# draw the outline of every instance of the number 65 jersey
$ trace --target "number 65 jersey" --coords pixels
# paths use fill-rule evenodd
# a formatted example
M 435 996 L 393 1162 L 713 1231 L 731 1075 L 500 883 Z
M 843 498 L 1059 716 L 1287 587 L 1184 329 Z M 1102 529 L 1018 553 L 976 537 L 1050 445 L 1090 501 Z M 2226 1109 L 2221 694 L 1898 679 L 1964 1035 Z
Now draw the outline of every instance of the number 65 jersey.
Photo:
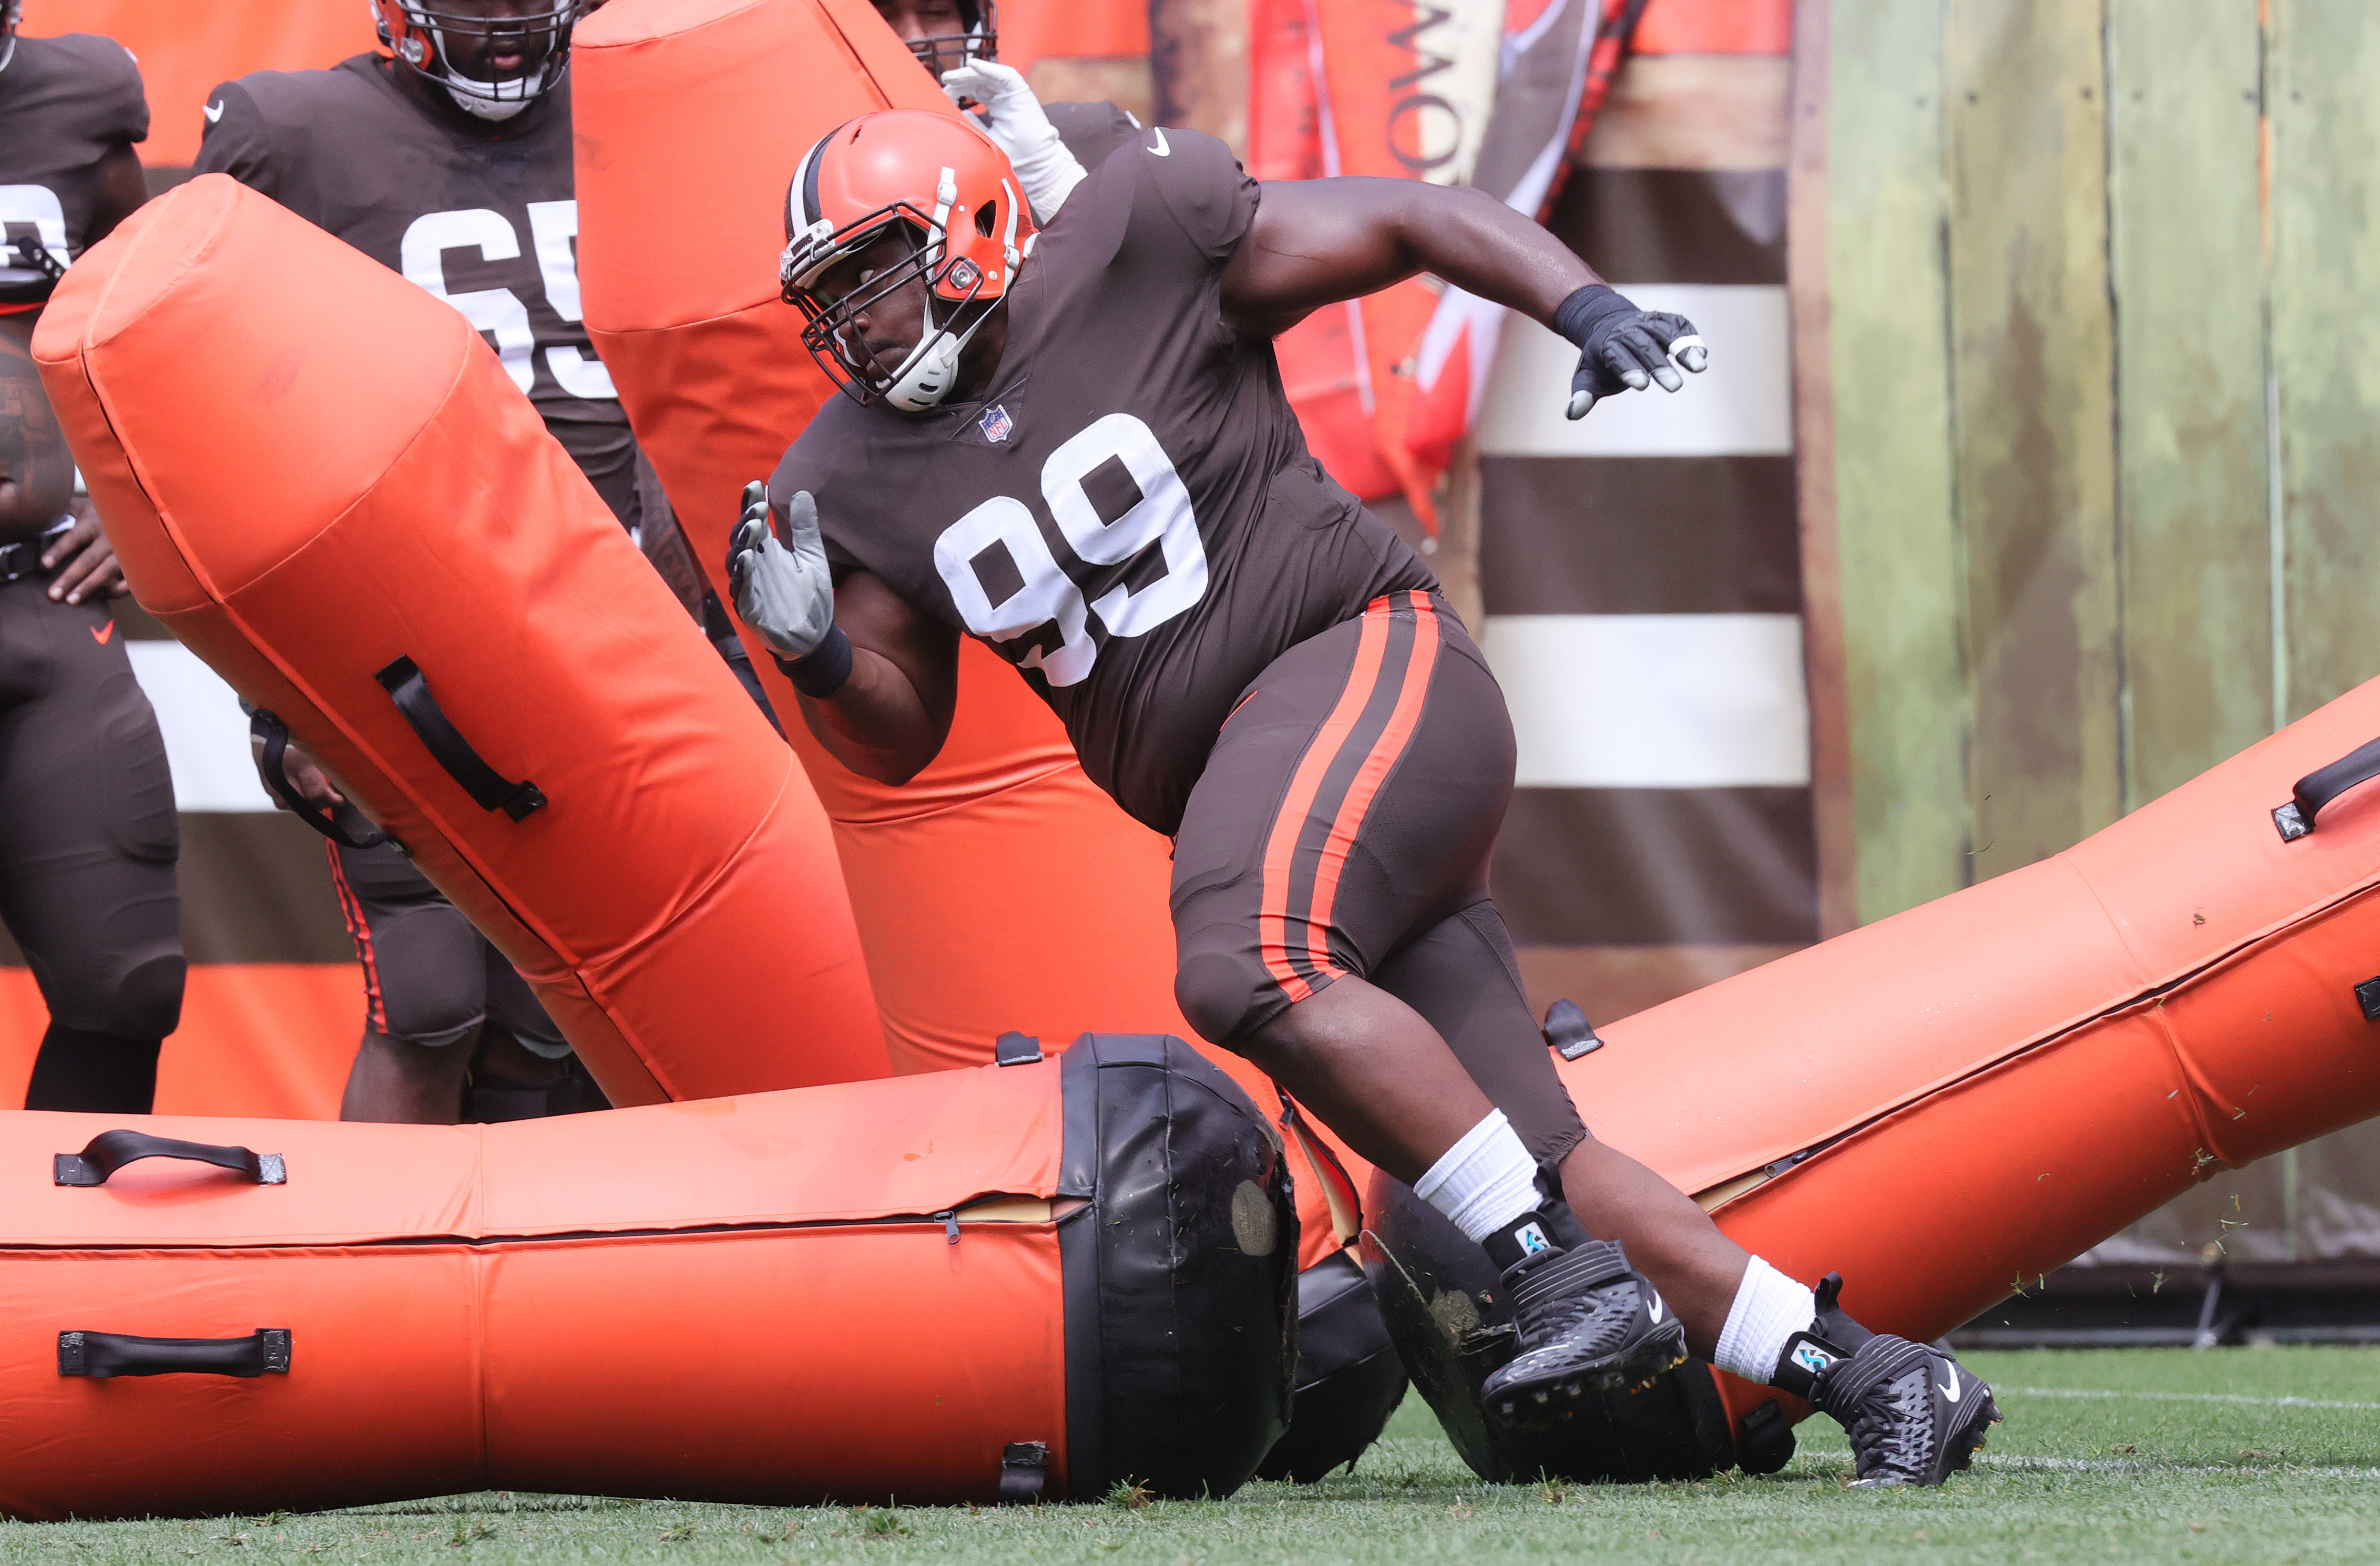
M 634 440 L 608 371 L 595 356 L 582 319 L 575 256 L 577 227 L 568 76 L 509 122 L 477 122 L 397 80 L 393 60 L 364 54 L 326 70 L 257 72 L 217 87 L 201 111 L 206 119 L 195 173 L 225 172 L 451 303 L 487 335 L 515 382 L 529 395 L 546 424 L 625 524 L 637 520 Z M 369 386 L 370 365 L 358 365 L 359 384 Z
M 989 394 L 917 417 L 833 397 L 788 452 L 770 484 L 777 506 L 800 489 L 817 496 L 826 548 L 838 571 L 866 569 L 916 608 L 982 640 L 1018 668 L 1063 721 L 1087 775 L 1147 826 L 1172 834 L 1225 718 L 1257 675 L 1290 647 L 1349 618 L 1381 594 L 1438 585 L 1418 558 L 1311 458 L 1283 392 L 1270 340 L 1237 334 L 1221 319 L 1220 273 L 1252 224 L 1260 192 L 1220 142 L 1192 130 L 1148 130 L 1091 170 L 1039 239 L 1008 294 L 1009 339 Z

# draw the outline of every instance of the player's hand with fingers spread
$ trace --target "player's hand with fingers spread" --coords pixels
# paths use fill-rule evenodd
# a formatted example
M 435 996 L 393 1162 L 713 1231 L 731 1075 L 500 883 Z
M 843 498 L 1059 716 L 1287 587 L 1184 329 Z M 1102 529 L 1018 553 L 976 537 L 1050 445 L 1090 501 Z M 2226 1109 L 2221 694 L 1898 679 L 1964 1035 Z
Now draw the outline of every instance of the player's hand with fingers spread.
M 972 102 L 985 109 L 985 128 L 1008 157 L 1039 224 L 1050 223 L 1086 171 L 1063 143 L 1021 72 L 992 60 L 977 59 L 941 75 L 941 86 L 954 103 Z
M 742 515 L 731 538 L 728 571 L 737 614 L 761 637 L 780 658 L 794 662 L 818 651 L 832 623 L 833 595 L 830 570 L 820 538 L 815 504 L 808 492 L 795 492 L 787 504 L 787 542 L 781 542 L 772 530 L 766 485 L 757 481 L 745 486 Z
M 1552 322 L 1554 329 L 1582 350 L 1566 413 L 1569 419 L 1581 419 L 1599 399 L 1625 390 L 1644 390 L 1655 384 L 1673 394 L 1683 384 L 1679 370 L 1699 374 L 1707 366 L 1707 349 L 1690 320 L 1675 313 L 1643 310 L 1607 285 L 1594 284 L 1575 289 L 1558 309 Z

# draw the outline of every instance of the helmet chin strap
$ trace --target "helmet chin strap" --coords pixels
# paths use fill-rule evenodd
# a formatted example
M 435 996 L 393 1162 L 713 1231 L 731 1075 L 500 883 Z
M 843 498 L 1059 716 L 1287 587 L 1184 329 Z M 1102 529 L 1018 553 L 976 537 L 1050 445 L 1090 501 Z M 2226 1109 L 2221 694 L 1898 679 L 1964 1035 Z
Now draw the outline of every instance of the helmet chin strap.
M 481 119 L 499 122 L 511 119 L 528 108 L 535 100 L 525 96 L 504 99 L 489 99 L 461 91 L 448 83 L 445 89 L 451 99 L 466 113 Z
M 898 370 L 883 398 L 903 412 L 924 412 L 941 405 L 954 385 L 962 351 L 992 313 L 989 308 L 964 333 L 955 334 L 934 322 L 930 297 L 925 308 L 925 336 Z

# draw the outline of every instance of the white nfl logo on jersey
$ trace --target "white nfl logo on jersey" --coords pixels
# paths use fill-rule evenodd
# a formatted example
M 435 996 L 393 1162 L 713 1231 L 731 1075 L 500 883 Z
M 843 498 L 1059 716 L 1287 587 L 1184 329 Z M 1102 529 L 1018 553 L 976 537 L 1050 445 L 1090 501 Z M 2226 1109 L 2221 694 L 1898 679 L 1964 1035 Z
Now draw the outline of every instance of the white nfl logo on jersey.
M 979 427 L 988 442 L 995 444 L 1004 443 L 1014 429 L 1013 421 L 1002 406 L 995 405 L 979 417 Z

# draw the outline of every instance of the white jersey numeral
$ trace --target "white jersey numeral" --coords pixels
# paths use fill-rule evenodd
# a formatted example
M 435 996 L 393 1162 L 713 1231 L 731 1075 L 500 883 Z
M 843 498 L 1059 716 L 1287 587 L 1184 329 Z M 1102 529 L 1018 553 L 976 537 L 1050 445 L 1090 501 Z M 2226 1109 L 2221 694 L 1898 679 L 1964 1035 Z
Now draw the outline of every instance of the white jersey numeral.
M 1087 676 L 1098 653 L 1087 629 L 1087 605 L 1079 589 L 1057 564 L 1031 511 L 1021 501 L 996 495 L 971 510 L 937 538 L 933 560 L 971 633 L 990 642 L 1008 642 L 1055 622 L 1062 642 L 1055 654 L 1034 649 L 1021 662 L 1021 667 L 1038 668 L 1052 686 L 1069 686 Z M 990 602 L 973 563 L 996 544 L 1003 548 L 1022 584 L 997 603 Z
M 69 264 L 66 220 L 58 196 L 51 188 L 41 185 L 0 185 L 0 250 L 13 250 L 19 237 L 12 229 L 30 226 L 38 242 L 61 270 Z
M 519 258 L 521 240 L 512 222 L 495 210 L 480 208 L 426 213 L 409 225 L 400 243 L 401 270 L 407 279 L 452 305 L 490 338 L 511 380 L 526 394 L 533 387 L 535 339 L 527 306 L 515 291 L 502 287 L 450 293 L 444 277 L 443 254 L 448 249 L 473 249 L 487 262 Z M 582 320 L 574 244 L 578 225 L 576 200 L 532 203 L 528 205 L 535 255 L 549 304 L 565 322 Z M 547 366 L 563 391 L 580 398 L 614 398 L 617 394 L 606 367 L 572 346 L 552 345 L 546 350 Z
M 563 321 L 578 323 L 582 319 L 579 284 L 576 268 L 575 241 L 580 225 L 576 200 L 528 203 L 536 254 L 548 301 Z M 580 398 L 615 398 L 617 394 L 606 367 L 570 345 L 552 345 L 545 349 L 548 366 L 564 390 Z
M 1042 492 L 1062 536 L 1081 560 L 1093 564 L 1122 564 L 1153 543 L 1160 543 L 1168 574 L 1136 593 L 1120 582 L 1090 605 L 1113 636 L 1136 637 L 1187 611 L 1205 595 L 1208 567 L 1186 487 L 1147 424 L 1128 414 L 1104 417 L 1052 451 L 1041 475 Z M 1141 499 L 1112 522 L 1102 521 L 1083 481 L 1111 460 L 1120 462 L 1140 491 Z
M 1051 551 L 1030 507 L 1014 497 L 995 496 L 970 511 L 937 538 L 934 563 L 969 631 L 987 641 L 1002 644 L 1055 624 L 1062 645 L 1053 653 L 1036 647 L 1019 663 L 1040 671 L 1052 686 L 1072 686 L 1088 675 L 1099 652 L 1087 624 L 1094 613 L 1111 637 L 1137 637 L 1191 609 L 1208 591 L 1208 567 L 1188 490 L 1150 429 L 1134 416 L 1113 413 L 1094 422 L 1051 452 L 1040 474 L 1041 495 L 1071 552 L 1085 565 L 1113 566 L 1131 561 L 1154 544 L 1167 566 L 1164 576 L 1136 590 L 1119 581 L 1087 604 L 1084 590 Z M 1086 481 L 1112 461 L 1127 473 L 1141 497 L 1112 520 L 1101 518 Z M 976 564 L 995 544 L 1002 546 L 1021 584 L 997 603 L 990 602 Z

